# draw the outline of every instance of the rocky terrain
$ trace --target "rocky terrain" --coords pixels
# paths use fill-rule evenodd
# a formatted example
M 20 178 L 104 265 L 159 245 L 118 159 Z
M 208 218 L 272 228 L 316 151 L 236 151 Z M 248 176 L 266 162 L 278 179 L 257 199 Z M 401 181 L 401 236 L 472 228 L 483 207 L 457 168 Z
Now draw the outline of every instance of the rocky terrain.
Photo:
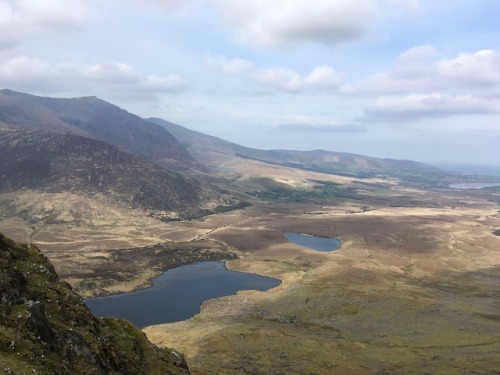
M 127 206 L 169 213 L 174 216 L 193 215 L 205 208 L 235 204 L 230 195 L 220 189 L 202 183 L 192 178 L 167 170 L 108 144 L 94 139 L 76 135 L 17 129 L 0 129 L 0 191 L 5 192 L 32 189 L 55 193 L 68 191 L 89 194 L 101 194 Z
M 18 244 L 0 234 L 0 264 L 2 271 L 0 275 L 0 372 L 4 374 L 30 374 L 34 373 L 51 375 L 96 374 L 150 375 L 159 374 L 189 374 L 189 369 L 182 355 L 174 350 L 165 348 L 160 349 L 149 343 L 144 334 L 127 321 L 116 319 L 99 319 L 93 316 L 83 303 L 81 297 L 74 293 L 67 283 L 60 281 L 50 262 L 34 245 Z

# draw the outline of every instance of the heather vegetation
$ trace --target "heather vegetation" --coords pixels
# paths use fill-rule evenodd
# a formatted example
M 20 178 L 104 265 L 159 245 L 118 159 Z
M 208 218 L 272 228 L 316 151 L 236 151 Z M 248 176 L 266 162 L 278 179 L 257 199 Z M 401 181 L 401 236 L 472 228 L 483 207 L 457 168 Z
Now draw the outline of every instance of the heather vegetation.
M 169 349 L 160 349 L 152 345 L 136 327 L 126 321 L 115 319 L 99 319 L 93 316 L 83 303 L 81 297 L 72 291 L 68 284 L 60 280 L 51 263 L 34 245 L 16 243 L 0 234 L 0 263 L 2 270 L 0 277 L 0 288 L 2 295 L 0 306 L 0 356 L 1 370 L 7 374 L 26 374 L 30 373 L 62 375 L 85 374 L 142 374 L 146 375 L 163 374 L 188 374 L 188 368 L 181 354 Z

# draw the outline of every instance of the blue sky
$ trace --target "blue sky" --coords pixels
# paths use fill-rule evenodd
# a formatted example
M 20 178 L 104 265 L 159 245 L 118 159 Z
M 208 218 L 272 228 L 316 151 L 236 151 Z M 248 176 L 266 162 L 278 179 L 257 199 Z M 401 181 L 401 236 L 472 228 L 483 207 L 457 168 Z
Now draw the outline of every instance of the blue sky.
M 428 162 L 446 162 L 500 165 L 500 3 L 495 0 L 314 0 L 8 0 L 0 2 L 0 87 L 41 95 L 58 97 L 97 96 L 143 117 L 157 117 L 250 147 L 290 149 L 322 149 Z

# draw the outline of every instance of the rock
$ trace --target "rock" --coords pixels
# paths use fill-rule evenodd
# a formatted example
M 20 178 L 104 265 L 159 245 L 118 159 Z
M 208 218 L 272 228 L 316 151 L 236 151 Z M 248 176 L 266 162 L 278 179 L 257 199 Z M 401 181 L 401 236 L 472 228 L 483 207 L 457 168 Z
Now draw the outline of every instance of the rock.
M 61 282 L 53 267 L 46 257 L 34 245 L 18 244 L 0 234 L 0 361 L 5 367 L 4 372 L 10 374 L 22 374 L 31 373 L 61 375 L 80 374 L 148 375 L 189 374 L 189 368 L 182 354 L 172 349 L 160 349 L 149 342 L 144 334 L 129 322 L 118 319 L 99 319 L 93 316 L 80 297 L 65 282 Z

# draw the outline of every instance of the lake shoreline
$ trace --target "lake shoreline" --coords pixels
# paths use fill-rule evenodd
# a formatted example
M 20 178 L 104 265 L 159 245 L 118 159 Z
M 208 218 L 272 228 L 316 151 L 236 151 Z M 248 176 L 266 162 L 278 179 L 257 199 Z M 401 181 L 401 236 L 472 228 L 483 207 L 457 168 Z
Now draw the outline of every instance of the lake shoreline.
M 277 278 L 229 269 L 225 261 L 217 261 L 213 262 L 199 262 L 167 270 L 151 281 L 153 286 L 137 291 L 87 299 L 83 301 L 96 316 L 122 318 L 130 321 L 135 325 L 142 328 L 153 325 L 173 323 L 189 319 L 199 314 L 203 303 L 209 300 L 234 295 L 243 290 L 267 291 L 280 285 L 284 282 Z
M 316 236 L 308 234 L 301 233 L 285 232 L 283 237 L 289 241 L 289 242 L 299 246 L 307 248 L 311 250 L 322 252 L 331 252 L 336 251 L 340 249 L 342 244 L 341 240 L 334 237 L 330 237 Z

